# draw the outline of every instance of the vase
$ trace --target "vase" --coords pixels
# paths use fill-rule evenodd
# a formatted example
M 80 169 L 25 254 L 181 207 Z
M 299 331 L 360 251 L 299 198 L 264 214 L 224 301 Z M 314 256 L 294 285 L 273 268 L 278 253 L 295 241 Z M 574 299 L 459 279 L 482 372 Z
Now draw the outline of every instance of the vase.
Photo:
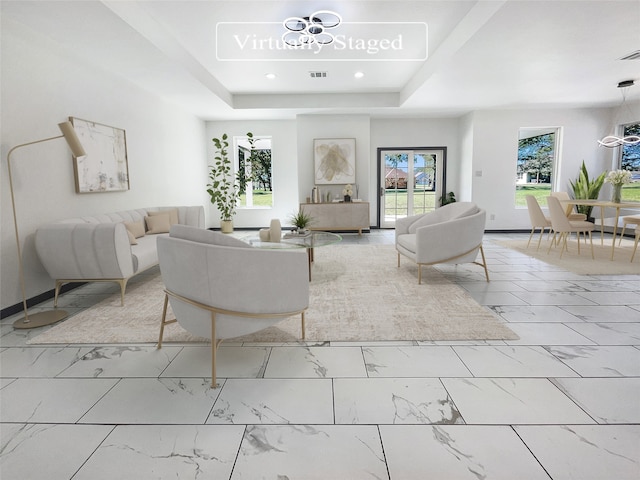
M 281 238 L 281 224 L 279 219 L 272 219 L 270 223 L 270 229 L 269 227 L 270 237 L 270 242 L 275 243 L 276 243 L 280 242 Z
M 347 203 L 351 202 L 351 196 L 349 195 L 345 195 L 344 198 L 344 202 Z
M 621 201 L 621 195 L 622 185 L 613 185 L 612 200 L 612 202 L 616 203 L 620 203 Z

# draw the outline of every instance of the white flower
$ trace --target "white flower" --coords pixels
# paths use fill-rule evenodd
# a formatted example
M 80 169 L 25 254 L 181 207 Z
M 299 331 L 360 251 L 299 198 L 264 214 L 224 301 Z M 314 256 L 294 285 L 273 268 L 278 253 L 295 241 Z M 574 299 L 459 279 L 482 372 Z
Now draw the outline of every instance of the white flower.
M 344 188 L 343 191 L 343 195 L 346 196 L 352 196 L 353 192 L 351 184 L 347 184 Z
M 608 182 L 615 186 L 620 186 L 631 182 L 631 172 L 627 170 L 616 170 L 614 171 L 610 171 L 607 176 L 604 182 Z

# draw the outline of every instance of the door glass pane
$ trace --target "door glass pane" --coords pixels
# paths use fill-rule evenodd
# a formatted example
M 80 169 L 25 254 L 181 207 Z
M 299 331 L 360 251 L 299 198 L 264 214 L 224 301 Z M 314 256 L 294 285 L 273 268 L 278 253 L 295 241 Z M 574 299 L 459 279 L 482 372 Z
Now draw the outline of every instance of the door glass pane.
M 391 224 L 395 224 L 395 219 L 401 217 L 406 217 L 408 213 L 407 196 L 408 160 L 408 154 L 403 152 L 385 152 L 384 157 L 385 167 L 384 190 L 384 223 L 390 222 Z
M 436 203 L 435 183 L 436 173 L 436 155 L 424 152 L 414 152 L 413 183 L 413 210 L 411 214 L 419 214 L 434 210 Z

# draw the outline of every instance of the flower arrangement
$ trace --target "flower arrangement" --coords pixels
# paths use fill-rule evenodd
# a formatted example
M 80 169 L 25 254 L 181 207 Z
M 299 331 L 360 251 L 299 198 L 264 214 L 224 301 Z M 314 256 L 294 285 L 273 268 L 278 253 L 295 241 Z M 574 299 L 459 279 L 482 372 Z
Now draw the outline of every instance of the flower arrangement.
M 612 198 L 612 202 L 616 203 L 620 203 L 622 195 L 621 196 L 622 187 L 623 185 L 631 182 L 631 172 L 626 170 L 613 170 L 615 171 L 610 171 L 604 181 L 610 183 L 613 187 Z
M 343 192 L 343 196 L 347 196 L 351 197 L 353 194 L 352 184 L 347 184 L 344 188 L 342 194 Z
M 631 183 L 631 172 L 627 170 L 613 170 L 615 171 L 610 171 L 604 181 L 610 183 L 614 186 L 621 186 L 625 184 Z

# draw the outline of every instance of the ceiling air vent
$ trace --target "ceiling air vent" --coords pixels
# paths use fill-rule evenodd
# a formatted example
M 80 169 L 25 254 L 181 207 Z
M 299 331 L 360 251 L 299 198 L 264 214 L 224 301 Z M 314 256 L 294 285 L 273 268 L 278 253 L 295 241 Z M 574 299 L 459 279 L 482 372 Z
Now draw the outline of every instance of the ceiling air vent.
M 631 52 L 630 54 L 624 56 L 619 60 L 639 60 L 640 58 L 640 50 L 636 50 L 638 51 Z
M 312 71 L 308 73 L 310 73 L 310 77 L 313 78 L 324 78 L 327 76 L 327 72 L 317 71 Z

